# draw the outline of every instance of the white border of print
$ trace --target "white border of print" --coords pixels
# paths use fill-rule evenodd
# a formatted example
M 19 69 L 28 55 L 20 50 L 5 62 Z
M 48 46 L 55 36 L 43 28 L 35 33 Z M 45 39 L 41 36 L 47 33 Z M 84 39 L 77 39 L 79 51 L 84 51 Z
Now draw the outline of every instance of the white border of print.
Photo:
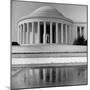
M 10 0 L 0 0 L 0 13 L 1 11 L 0 16 L 0 90 L 10 90 L 10 56 L 11 58 L 10 53 Z M 89 77 L 88 78 L 88 85 L 80 86 L 74 86 L 62 87 L 58 87 L 42 88 L 38 88 L 37 90 L 60 90 L 60 89 L 63 90 L 73 90 L 71 89 L 76 90 L 90 90 L 89 86 L 90 82 Z M 83 4 L 90 5 L 90 0 L 52 0 L 54 1 L 50 0 L 45 0 L 47 1 L 43 0 L 30 0 L 33 1 L 48 2 L 58 3 L 62 3 L 77 4 Z M 88 39 L 89 39 L 90 38 L 90 26 L 88 23 Z M 90 8 L 88 5 L 88 15 L 89 17 L 90 15 Z M 88 55 L 88 64 L 90 70 L 90 65 L 89 61 L 90 55 Z M 88 46 L 89 46 L 90 42 L 89 42 L 90 40 L 89 40 L 88 41 Z M 88 72 L 88 76 L 90 76 L 90 72 Z M 89 47 L 88 47 L 88 53 L 90 49 Z M 25 1 L 31 1 L 29 0 L 22 0 Z M 88 20 L 90 20 L 90 19 L 88 16 Z M 29 89 L 32 90 L 34 89 Z M 27 90 L 29 90 L 28 88 Z M 89 24 L 89 21 L 88 22 Z

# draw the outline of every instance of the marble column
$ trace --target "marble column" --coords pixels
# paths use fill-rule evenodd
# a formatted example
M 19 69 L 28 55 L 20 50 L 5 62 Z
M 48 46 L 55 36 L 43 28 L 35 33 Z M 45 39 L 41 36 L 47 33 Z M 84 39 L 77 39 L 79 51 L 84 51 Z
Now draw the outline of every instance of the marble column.
M 82 36 L 82 32 L 81 27 L 80 25 L 80 38 Z
M 24 39 L 25 37 L 24 41 L 24 44 L 27 44 L 27 23 L 25 23 L 25 34 Z
M 38 22 L 38 44 L 40 44 L 40 22 Z
M 22 24 L 20 25 L 21 31 L 21 44 L 23 44 L 23 25 Z
M 27 37 L 26 35 L 27 39 L 26 37 L 27 41 L 27 44 L 29 44 L 29 23 L 27 23 L 27 35 L 26 33 Z
M 32 24 L 33 23 L 29 22 L 29 44 L 32 44 Z
M 46 44 L 46 22 L 44 22 L 44 44 Z
M 52 22 L 50 22 L 50 44 L 52 44 Z
M 66 37 L 65 39 L 66 43 L 65 41 L 66 45 L 68 40 L 66 39 L 68 39 L 67 34 L 67 23 L 65 26 L 65 37 Z
M 58 43 L 58 23 L 56 23 L 56 43 Z
M 63 44 L 63 24 L 61 22 L 61 44 Z
M 19 44 L 20 42 L 20 25 L 18 25 L 17 36 L 17 40 Z
M 32 22 L 32 44 L 34 44 L 34 22 Z
M 19 41 L 20 39 L 19 43 L 21 44 L 21 36 L 22 32 L 20 31 L 22 31 L 21 26 L 20 24 L 19 33 L 19 39 L 20 37 Z
M 67 41 L 68 45 L 70 43 L 69 40 L 70 42 L 69 37 L 70 37 L 69 34 L 70 33 L 72 32 L 70 25 L 68 25 L 67 28 Z
M 23 44 L 25 44 L 25 24 L 23 24 Z

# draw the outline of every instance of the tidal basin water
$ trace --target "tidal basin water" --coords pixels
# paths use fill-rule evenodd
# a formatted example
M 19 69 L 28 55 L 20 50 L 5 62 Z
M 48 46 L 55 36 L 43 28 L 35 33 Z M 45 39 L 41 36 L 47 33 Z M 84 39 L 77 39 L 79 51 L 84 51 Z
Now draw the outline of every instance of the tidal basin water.
M 12 72 L 11 81 L 12 79 L 11 85 L 12 89 L 21 88 L 27 88 L 42 87 L 57 86 L 77 85 L 86 85 L 88 81 L 87 78 L 88 80 L 87 73 L 87 66 L 85 65 L 78 66 L 78 65 L 76 66 L 68 66 L 52 67 L 40 67 L 28 68 L 30 67 L 23 68 L 25 67 L 21 68 L 20 67 L 18 68 L 12 68 Z

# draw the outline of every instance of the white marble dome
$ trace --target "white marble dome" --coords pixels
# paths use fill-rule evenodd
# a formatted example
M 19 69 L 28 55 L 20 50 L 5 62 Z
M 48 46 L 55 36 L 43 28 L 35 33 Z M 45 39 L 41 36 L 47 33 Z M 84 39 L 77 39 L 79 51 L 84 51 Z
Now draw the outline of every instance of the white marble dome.
M 73 21 L 67 18 L 60 12 L 55 8 L 50 6 L 44 6 L 42 7 L 41 7 L 37 9 L 33 12 L 28 15 L 21 18 L 20 20 L 28 19 L 33 18 L 53 18 L 58 19 L 67 20 L 72 22 Z

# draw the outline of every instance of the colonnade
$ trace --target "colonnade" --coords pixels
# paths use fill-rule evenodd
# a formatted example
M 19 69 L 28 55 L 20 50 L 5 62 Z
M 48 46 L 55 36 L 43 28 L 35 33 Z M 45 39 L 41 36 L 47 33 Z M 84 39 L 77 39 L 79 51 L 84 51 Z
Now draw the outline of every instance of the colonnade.
M 19 44 L 28 44 L 26 45 L 33 44 L 42 44 L 40 43 L 45 44 L 49 43 L 51 44 L 55 43 L 57 44 L 61 43 L 59 44 L 68 44 L 69 42 L 69 26 L 70 26 L 69 24 L 65 24 L 56 22 L 27 22 L 29 23 L 24 23 L 19 25 L 18 28 L 18 40 Z M 44 39 L 41 39 L 42 38 Z
M 82 37 L 83 36 L 84 38 L 84 26 L 77 26 L 77 36 L 75 37 L 79 38 L 77 37 Z

